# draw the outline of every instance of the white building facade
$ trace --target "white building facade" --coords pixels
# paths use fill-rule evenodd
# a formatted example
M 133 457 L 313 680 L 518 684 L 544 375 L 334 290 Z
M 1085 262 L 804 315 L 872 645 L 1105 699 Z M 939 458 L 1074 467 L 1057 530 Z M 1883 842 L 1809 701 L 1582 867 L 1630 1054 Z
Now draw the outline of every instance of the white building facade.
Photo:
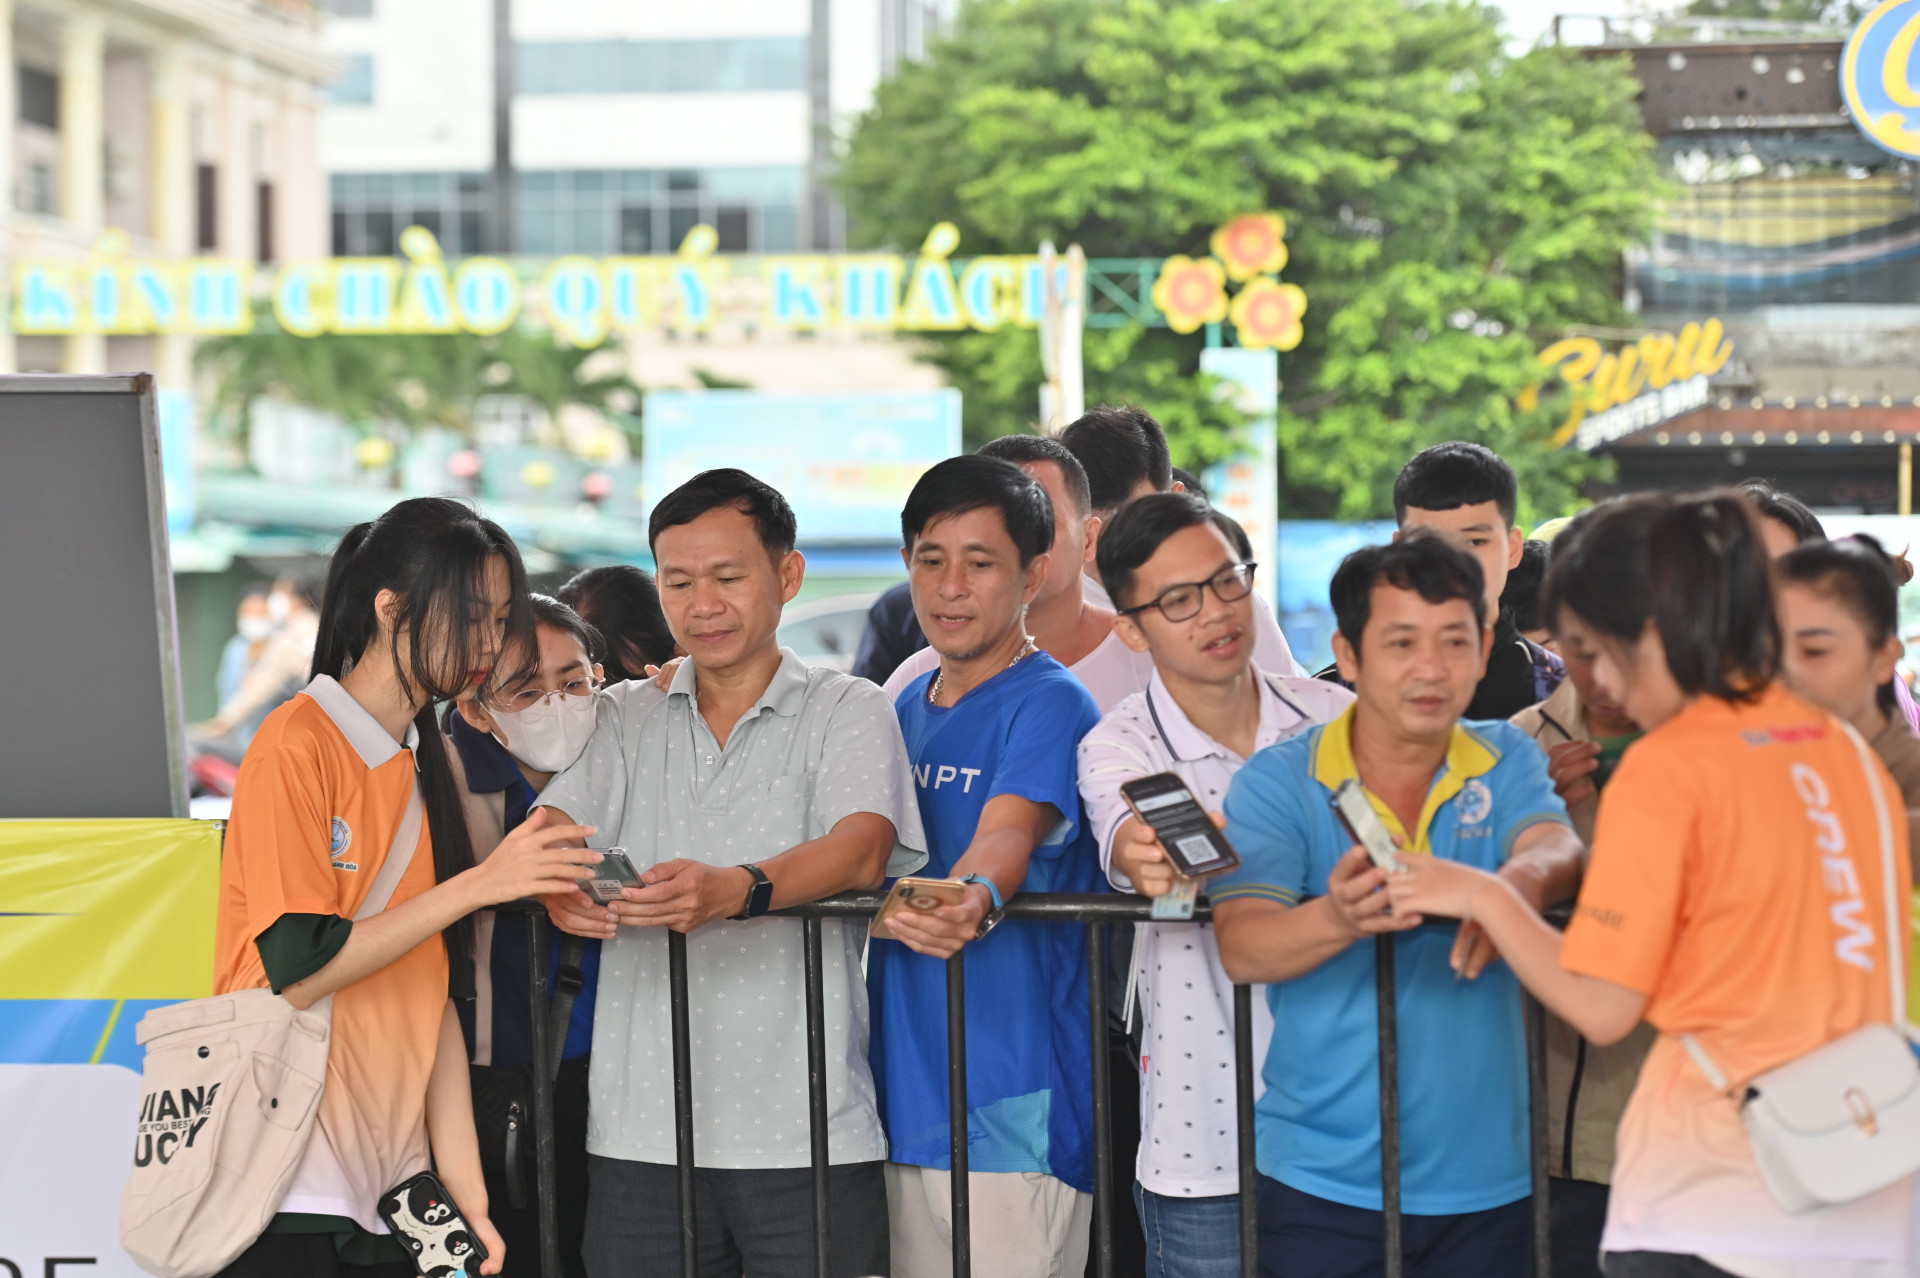
M 883 72 L 902 56 L 916 56 L 939 21 L 943 6 L 920 0 L 719 0 L 698 5 L 651 0 L 574 0 L 567 4 L 512 4 L 513 92 L 511 131 L 516 188 L 510 245 L 493 239 L 488 215 L 494 152 L 494 0 L 331 0 L 327 47 L 347 68 L 323 119 L 322 155 L 331 183 L 330 249 L 336 254 L 391 253 L 399 231 L 416 222 L 435 230 L 450 255 L 502 250 L 527 255 L 673 252 L 696 223 L 715 226 L 721 252 L 752 253 L 841 248 L 846 226 L 819 180 L 839 134 L 868 106 Z
M 303 0 L 0 0 L 0 174 L 8 179 L 0 198 L 0 253 L 9 258 L 83 257 L 100 249 L 107 232 L 124 232 L 123 252 L 138 257 L 224 256 L 267 264 L 326 253 L 326 193 L 317 159 L 323 87 L 338 71 L 321 49 L 321 14 Z M 18 336 L 0 332 L 0 370 L 95 372 L 156 371 L 164 387 L 189 388 L 191 338 L 170 336 Z

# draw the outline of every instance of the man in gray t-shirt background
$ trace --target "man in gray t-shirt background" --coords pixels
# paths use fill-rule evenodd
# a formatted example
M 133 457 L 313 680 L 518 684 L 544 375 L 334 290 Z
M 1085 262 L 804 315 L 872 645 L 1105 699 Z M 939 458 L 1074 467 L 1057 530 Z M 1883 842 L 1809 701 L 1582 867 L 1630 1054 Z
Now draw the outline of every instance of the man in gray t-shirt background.
M 782 606 L 798 592 L 804 571 L 793 514 L 781 494 L 738 469 L 702 472 L 656 505 L 648 526 L 663 607 L 675 640 L 687 654 L 664 693 L 654 682 L 623 682 L 600 696 L 595 732 L 584 753 L 539 796 L 554 818 L 594 826 L 593 847 L 625 847 L 645 883 L 606 907 L 577 892 L 547 900 L 551 917 L 566 932 L 604 938 L 589 1081 L 589 1189 L 584 1257 L 591 1278 L 678 1271 L 679 1231 L 666 928 L 688 933 L 699 1267 L 702 1275 L 811 1278 L 813 1229 L 802 923 L 760 915 L 914 871 L 927 859 L 910 767 L 892 705 L 871 682 L 804 664 L 775 642 Z M 868 1064 L 869 1015 L 860 959 L 866 921 L 827 920 L 823 925 L 833 1276 L 885 1275 L 889 1268 L 884 1162 L 888 1153 Z

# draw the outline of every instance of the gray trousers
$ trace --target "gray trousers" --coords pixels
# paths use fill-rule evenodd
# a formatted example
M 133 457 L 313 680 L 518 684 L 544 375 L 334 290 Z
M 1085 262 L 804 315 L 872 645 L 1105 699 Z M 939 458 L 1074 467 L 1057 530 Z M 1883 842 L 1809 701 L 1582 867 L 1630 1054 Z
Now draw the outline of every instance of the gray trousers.
M 695 1171 L 696 1233 L 699 1278 L 814 1278 L 812 1173 L 810 1169 L 701 1169 Z M 588 1197 L 583 1255 L 589 1278 L 680 1278 L 680 1230 L 677 1168 L 589 1155 Z M 882 1162 L 832 1166 L 827 1180 L 831 1227 L 829 1278 L 887 1278 L 890 1272 L 887 1196 Z

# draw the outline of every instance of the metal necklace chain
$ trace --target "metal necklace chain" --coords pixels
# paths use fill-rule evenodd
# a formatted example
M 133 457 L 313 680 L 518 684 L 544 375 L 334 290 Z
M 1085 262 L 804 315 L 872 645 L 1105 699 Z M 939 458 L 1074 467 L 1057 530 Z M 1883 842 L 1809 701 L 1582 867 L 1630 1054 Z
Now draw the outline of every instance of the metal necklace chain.
M 929 704 L 938 705 L 937 699 L 943 685 L 944 670 L 937 672 L 929 687 L 927 698 Z M 1010 670 L 1021 661 L 1038 650 L 1032 638 L 1028 637 L 1022 649 L 1008 664 L 1006 668 Z

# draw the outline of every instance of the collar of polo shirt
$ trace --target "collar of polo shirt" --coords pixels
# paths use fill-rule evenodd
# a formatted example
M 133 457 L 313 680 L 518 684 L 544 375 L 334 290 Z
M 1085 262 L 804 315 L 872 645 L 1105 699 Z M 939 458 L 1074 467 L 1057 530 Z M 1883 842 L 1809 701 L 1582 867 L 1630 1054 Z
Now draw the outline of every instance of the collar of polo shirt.
M 1431 854 L 1431 824 L 1439 809 L 1462 790 L 1469 779 L 1489 773 L 1501 760 L 1501 752 L 1485 738 L 1456 721 L 1449 743 L 1442 771 L 1432 786 L 1420 814 L 1414 837 L 1410 838 L 1398 816 L 1380 799 L 1368 790 L 1368 798 L 1390 831 L 1398 837 L 1403 850 L 1418 854 Z M 1322 729 L 1313 756 L 1313 776 L 1331 792 L 1346 780 L 1359 778 L 1352 748 L 1352 726 L 1357 702 Z
M 1193 723 L 1180 707 L 1156 667 L 1151 675 L 1146 693 L 1146 703 L 1156 731 L 1176 762 L 1191 762 L 1214 756 L 1228 757 L 1227 751 Z M 1281 689 L 1276 676 L 1256 669 L 1254 673 L 1263 689 L 1295 716 L 1295 723 L 1305 723 L 1312 717 Z
M 332 677 L 324 674 L 314 677 L 304 691 L 331 719 L 370 770 L 379 768 L 404 749 L 417 749 L 419 738 L 417 723 L 409 722 L 404 743 L 397 742 L 381 724 Z
M 748 713 L 748 717 L 758 714 L 761 709 L 769 708 L 783 717 L 796 717 L 803 709 L 809 684 L 809 668 L 791 649 L 781 648 L 781 662 L 769 683 Z M 695 698 L 697 687 L 697 674 L 694 660 L 688 659 L 682 661 L 675 671 L 668 690 L 668 697 Z

